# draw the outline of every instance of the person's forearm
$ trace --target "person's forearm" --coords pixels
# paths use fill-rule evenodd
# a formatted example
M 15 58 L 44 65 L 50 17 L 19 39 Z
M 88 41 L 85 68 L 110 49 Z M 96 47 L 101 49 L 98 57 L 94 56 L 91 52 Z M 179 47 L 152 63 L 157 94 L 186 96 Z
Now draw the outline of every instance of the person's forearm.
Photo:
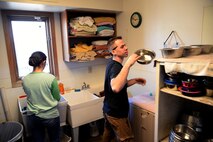
M 118 92 L 120 92 L 127 82 L 127 77 L 129 72 L 130 66 L 126 65 L 124 65 L 122 69 L 118 75 L 113 79 L 111 81 L 111 86 L 113 91 L 117 93 Z
M 136 80 L 134 79 L 130 79 L 129 81 L 128 79 L 127 86 L 129 87 L 135 84 L 136 82 Z

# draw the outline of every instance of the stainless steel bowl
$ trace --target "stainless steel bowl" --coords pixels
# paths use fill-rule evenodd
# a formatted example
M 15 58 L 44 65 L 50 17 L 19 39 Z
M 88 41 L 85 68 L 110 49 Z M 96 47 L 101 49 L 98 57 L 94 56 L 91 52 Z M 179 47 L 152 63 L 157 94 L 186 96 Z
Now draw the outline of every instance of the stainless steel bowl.
M 213 45 L 206 45 L 202 44 L 204 45 L 192 45 L 190 46 L 197 47 L 195 46 L 202 48 L 201 54 L 202 53 L 203 54 L 207 54 L 211 53 L 211 49 L 213 48 Z
M 174 126 L 170 133 L 170 135 L 169 142 L 192 142 L 197 140 L 198 136 L 198 135 L 194 129 L 186 125 L 182 124 L 178 124 Z
M 199 46 L 184 46 L 183 49 L 184 47 L 183 56 L 187 57 L 185 56 L 193 56 L 201 54 L 202 50 L 203 49 Z
M 182 124 L 183 124 L 187 125 L 193 128 L 198 134 L 202 132 L 203 130 L 203 119 L 198 115 L 201 113 L 197 112 L 193 112 L 193 113 L 192 115 L 188 114 L 183 114 L 181 118 Z
M 136 54 L 141 56 L 142 57 L 138 59 L 140 60 L 137 60 L 138 63 L 143 64 L 147 64 L 151 63 L 151 62 L 155 57 L 156 55 L 154 51 L 147 49 L 140 49 L 135 52 Z
M 181 48 L 166 48 L 160 49 L 162 54 L 163 58 L 177 58 L 182 57 L 183 52 L 184 48 L 180 47 Z

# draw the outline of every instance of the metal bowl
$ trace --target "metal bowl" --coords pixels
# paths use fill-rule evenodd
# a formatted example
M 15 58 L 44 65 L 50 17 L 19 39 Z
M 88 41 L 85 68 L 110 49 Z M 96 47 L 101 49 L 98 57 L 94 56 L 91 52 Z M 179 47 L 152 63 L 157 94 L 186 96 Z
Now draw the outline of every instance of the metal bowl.
M 182 124 L 178 124 L 174 126 L 170 133 L 170 142 L 192 142 L 197 140 L 198 136 L 197 132 L 192 128 L 186 125 Z
M 151 62 L 155 57 L 156 55 L 154 51 L 147 49 L 140 49 L 135 52 L 136 54 L 142 56 L 136 61 L 140 64 L 147 64 L 151 63 Z
M 211 49 L 213 48 L 213 45 L 206 45 L 202 44 L 204 45 L 190 45 L 192 46 L 196 46 L 202 48 L 201 54 L 202 53 L 203 54 L 207 54 L 211 53 Z
M 177 58 L 182 57 L 183 52 L 184 48 L 180 47 L 181 48 L 166 48 L 160 49 L 162 54 L 163 58 Z
M 187 125 L 193 128 L 198 134 L 202 132 L 203 130 L 203 121 L 202 117 L 201 117 L 199 112 L 194 112 L 191 114 L 183 114 L 181 118 L 182 125 L 183 124 Z
M 187 57 L 185 56 L 193 56 L 201 54 L 202 50 L 203 49 L 199 46 L 184 46 L 183 49 L 184 47 L 183 56 Z

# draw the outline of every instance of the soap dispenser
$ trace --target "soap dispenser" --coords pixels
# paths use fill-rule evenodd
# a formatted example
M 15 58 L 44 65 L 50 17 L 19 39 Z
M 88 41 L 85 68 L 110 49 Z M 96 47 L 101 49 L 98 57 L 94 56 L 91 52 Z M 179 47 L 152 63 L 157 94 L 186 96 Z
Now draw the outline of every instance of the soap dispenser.
M 60 80 L 58 84 L 58 85 L 61 96 L 62 95 L 64 94 L 64 85 Z

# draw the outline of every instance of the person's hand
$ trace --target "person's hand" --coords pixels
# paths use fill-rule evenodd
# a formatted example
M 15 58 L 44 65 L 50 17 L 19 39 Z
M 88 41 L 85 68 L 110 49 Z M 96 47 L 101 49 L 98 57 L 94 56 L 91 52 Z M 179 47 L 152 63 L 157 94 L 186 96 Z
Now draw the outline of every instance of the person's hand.
M 129 66 L 130 68 L 141 56 L 134 53 L 135 54 L 130 55 L 130 56 L 127 60 L 125 64 Z
M 142 85 L 143 87 L 146 83 L 146 80 L 143 78 L 135 78 L 136 83 Z

